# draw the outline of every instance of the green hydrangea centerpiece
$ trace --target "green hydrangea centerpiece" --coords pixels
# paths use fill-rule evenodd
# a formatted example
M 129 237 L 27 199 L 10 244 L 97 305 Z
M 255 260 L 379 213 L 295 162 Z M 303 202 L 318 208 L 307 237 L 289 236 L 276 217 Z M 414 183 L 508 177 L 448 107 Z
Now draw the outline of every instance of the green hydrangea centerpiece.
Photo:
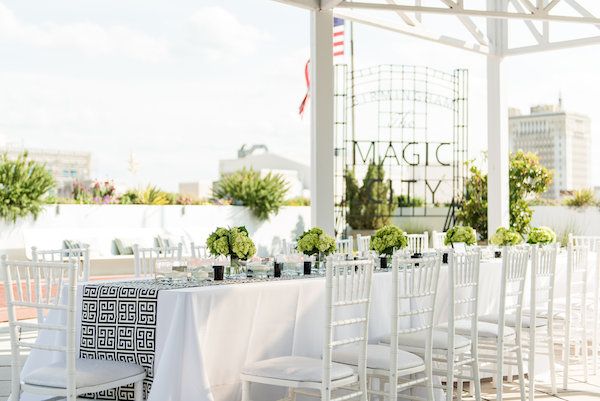
M 467 245 L 475 245 L 477 242 L 476 234 L 472 227 L 468 226 L 454 226 L 446 232 L 446 235 L 444 241 L 444 245 L 450 245 L 454 243 L 464 243 Z
M 230 256 L 238 259 L 245 260 L 252 257 L 256 252 L 255 244 L 249 236 L 247 229 L 243 226 L 238 227 L 228 228 L 218 227 L 208 238 L 206 244 L 211 254 L 217 256 L 217 255 Z
M 371 239 L 371 249 L 375 251 L 379 254 L 392 255 L 395 249 L 400 249 L 406 247 L 408 244 L 408 238 L 405 232 L 397 226 L 391 225 L 387 225 L 377 230 Z
M 555 232 L 551 229 L 547 227 L 542 226 L 538 227 L 532 229 L 529 234 L 527 241 L 530 244 L 550 244 L 556 242 L 556 236 Z
M 328 235 L 319 227 L 315 227 L 305 232 L 298 237 L 297 242 L 297 250 L 309 256 L 317 254 L 321 254 L 328 255 L 332 253 L 336 250 L 336 244 L 334 238 Z
M 513 230 L 503 227 L 499 227 L 491 238 L 490 242 L 495 245 L 500 246 L 506 246 L 517 245 L 521 243 L 523 239 L 519 233 Z

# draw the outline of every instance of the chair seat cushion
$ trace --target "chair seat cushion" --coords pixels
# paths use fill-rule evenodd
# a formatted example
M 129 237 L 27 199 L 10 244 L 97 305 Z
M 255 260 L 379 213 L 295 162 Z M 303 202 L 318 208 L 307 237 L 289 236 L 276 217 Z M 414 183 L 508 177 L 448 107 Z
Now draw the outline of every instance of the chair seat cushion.
M 398 337 L 398 342 L 401 347 L 411 350 L 423 349 L 425 346 L 425 336 L 424 332 L 418 332 L 416 333 L 412 333 L 400 334 Z M 446 330 L 433 329 L 432 334 L 432 348 L 435 350 L 448 350 L 448 334 Z M 454 348 L 457 349 L 470 346 L 471 342 L 469 338 L 460 335 L 456 335 L 454 341 Z M 391 344 L 391 336 L 387 335 L 380 340 L 381 344 Z
M 498 324 L 480 321 L 478 323 L 478 332 L 479 338 L 497 338 L 498 336 L 499 328 Z M 455 333 L 459 335 L 470 337 L 471 333 L 471 320 L 459 320 L 455 322 Z M 515 330 L 508 326 L 504 326 L 504 337 L 509 337 L 515 335 Z M 443 325 L 440 325 L 440 327 L 447 327 L 447 323 Z
M 245 366 L 241 373 L 246 375 L 270 378 L 275 379 L 306 382 L 321 382 L 323 373 L 323 362 L 321 359 L 293 356 L 286 356 L 259 361 Z M 333 363 L 331 371 L 331 380 L 338 380 L 353 376 L 354 371 L 351 367 L 343 364 Z
M 128 378 L 132 378 L 131 384 L 135 381 L 135 377 L 139 375 L 145 374 L 144 368 L 135 364 L 122 362 L 92 359 L 76 359 L 76 388 L 83 388 L 104 385 L 112 382 Z M 58 388 L 66 388 L 67 373 L 66 368 L 66 362 L 63 361 L 44 366 L 36 369 L 22 378 L 23 383 L 30 385 Z
M 368 344 L 367 349 L 367 368 L 374 369 L 388 370 L 390 367 L 390 361 L 391 351 L 389 345 Z M 336 349 L 332 354 L 333 361 L 348 365 L 357 366 L 359 351 L 358 347 L 344 347 Z M 398 350 L 398 369 L 403 370 L 421 367 L 425 368 L 424 362 L 422 358 L 414 354 L 402 350 Z
M 499 316 L 496 314 L 490 314 L 479 317 L 479 321 L 481 322 L 498 323 Z M 511 314 L 505 316 L 505 325 L 513 328 L 516 327 L 516 315 Z M 547 326 L 548 322 L 546 318 L 541 317 L 537 316 L 535 320 L 535 327 L 542 327 Z M 521 324 L 523 328 L 530 328 L 530 316 L 523 316 Z

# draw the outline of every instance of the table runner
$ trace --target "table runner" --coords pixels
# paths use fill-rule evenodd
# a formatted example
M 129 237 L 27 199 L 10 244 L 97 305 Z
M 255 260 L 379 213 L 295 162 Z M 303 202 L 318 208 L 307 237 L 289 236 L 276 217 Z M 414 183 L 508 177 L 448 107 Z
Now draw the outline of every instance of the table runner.
M 134 363 L 144 367 L 146 374 L 143 386 L 144 397 L 147 398 L 154 378 L 154 364 L 156 341 L 157 304 L 159 291 L 197 286 L 198 284 L 190 282 L 160 282 L 145 280 L 139 281 L 118 282 L 97 284 L 88 284 L 84 286 L 82 296 L 80 350 L 80 358 L 111 360 Z M 134 400 L 133 385 L 130 385 L 93 394 L 88 394 L 83 397 L 107 400 Z

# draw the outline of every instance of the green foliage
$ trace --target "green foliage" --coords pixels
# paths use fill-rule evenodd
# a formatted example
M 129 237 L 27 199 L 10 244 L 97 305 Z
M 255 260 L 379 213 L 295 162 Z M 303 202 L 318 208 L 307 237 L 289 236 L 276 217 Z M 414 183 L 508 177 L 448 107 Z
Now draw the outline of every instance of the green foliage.
M 499 227 L 491 238 L 490 242 L 495 245 L 500 246 L 507 246 L 516 245 L 520 244 L 523 240 L 522 236 L 517 232 L 512 229 L 508 229 L 504 227 Z
M 574 192 L 572 197 L 566 199 L 563 203 L 567 206 L 574 207 L 580 207 L 593 206 L 597 204 L 597 200 L 596 200 L 594 191 L 591 189 L 582 189 Z
M 444 245 L 449 245 L 455 243 L 464 243 L 467 245 L 474 245 L 478 242 L 473 228 L 468 226 L 454 226 L 446 232 L 446 235 L 444 241 Z
M 243 226 L 228 229 L 220 227 L 215 230 L 207 239 L 207 247 L 212 255 L 218 255 L 229 256 L 245 260 L 252 257 L 256 252 L 256 248 L 254 243 L 249 236 L 247 229 Z
M 557 237 L 554 231 L 548 227 L 540 226 L 542 227 L 538 227 L 532 228 L 528 236 L 527 243 L 532 244 L 550 244 L 556 242 Z
M 281 175 L 269 173 L 265 176 L 261 178 L 260 173 L 253 170 L 244 169 L 230 174 L 223 175 L 213 188 L 213 195 L 219 199 L 230 199 L 237 203 L 248 207 L 259 220 L 264 220 L 268 219 L 270 215 L 278 212 L 284 201 L 285 196 L 289 187 Z
M 406 247 L 408 244 L 408 238 L 405 232 L 395 225 L 387 225 L 376 231 L 376 233 L 372 236 L 371 243 L 371 249 L 376 251 L 379 254 L 392 255 L 395 249 L 400 249 Z
M 302 233 L 298 238 L 297 243 L 297 250 L 307 255 L 312 255 L 320 253 L 327 255 L 333 253 L 336 249 L 335 239 L 327 234 L 319 227 L 316 227 Z
M 148 185 L 144 190 L 138 192 L 137 197 L 137 203 L 147 205 L 169 205 L 174 203 L 174 200 L 171 194 L 167 192 L 161 190 L 155 186 Z
M 348 210 L 346 221 L 353 229 L 377 229 L 389 224 L 391 211 L 393 206 L 390 202 L 389 195 L 391 190 L 390 183 L 385 180 L 385 172 L 382 164 L 373 164 L 369 165 L 367 172 L 363 180 L 363 184 L 359 188 L 354 172 L 348 170 L 345 175 L 346 193 L 346 203 Z
M 410 198 L 406 195 L 399 195 L 397 198 L 397 202 L 399 207 L 422 207 L 425 203 L 423 199 L 418 197 L 412 197 Z
M 533 212 L 530 207 L 529 198 L 538 196 L 546 191 L 552 180 L 552 173 L 540 164 L 538 156 L 532 153 L 526 153 L 521 150 L 511 155 L 509 170 L 510 228 L 522 235 L 528 232 Z M 461 223 L 470 225 L 476 229 L 483 237 L 487 237 L 488 230 L 487 221 L 487 209 L 488 205 L 487 192 L 487 175 L 483 174 L 478 168 L 471 164 L 470 169 L 471 175 L 467 181 L 466 195 L 461 209 L 457 214 L 457 220 Z
M 26 152 L 18 156 L 16 160 L 9 160 L 5 153 L 0 160 L 0 217 L 5 220 L 15 223 L 18 218 L 25 217 L 32 215 L 36 218 L 42 210 L 47 192 L 51 190 L 54 186 L 54 181 L 52 175 L 46 169 L 44 165 L 28 159 Z
M 309 198 L 303 197 L 297 197 L 286 200 L 282 203 L 286 206 L 310 206 L 311 202 Z

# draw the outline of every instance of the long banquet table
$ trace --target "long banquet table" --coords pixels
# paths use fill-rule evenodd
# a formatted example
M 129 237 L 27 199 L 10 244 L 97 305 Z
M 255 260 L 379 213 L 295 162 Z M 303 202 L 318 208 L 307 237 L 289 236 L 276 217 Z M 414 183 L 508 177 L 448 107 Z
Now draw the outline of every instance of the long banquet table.
M 149 401 L 232 401 L 241 399 L 239 375 L 244 364 L 262 359 L 286 355 L 320 357 L 324 330 L 324 277 L 303 278 L 201 286 L 159 291 L 157 296 L 155 342 L 152 371 L 153 380 L 148 397 Z M 369 332 L 370 341 L 375 342 L 390 332 L 391 284 L 391 272 L 379 272 L 374 275 L 373 294 Z M 499 306 L 501 259 L 482 260 L 480 272 L 479 314 L 496 313 Z M 435 319 L 436 323 L 445 323 L 448 308 L 447 269 L 444 265 L 440 274 Z M 273 400 L 281 398 L 284 390 L 256 384 L 253 388 L 252 400 Z M 51 361 L 57 355 L 48 355 L 48 351 L 33 350 L 22 371 L 27 372 Z M 38 337 L 38 342 L 64 342 L 64 338 L 57 337 L 53 333 L 43 332 Z M 557 281 L 564 273 L 565 257 L 560 257 Z M 78 291 L 81 303 L 82 291 Z M 119 339 L 113 342 L 119 347 Z M 404 308 L 412 308 L 407 303 Z

